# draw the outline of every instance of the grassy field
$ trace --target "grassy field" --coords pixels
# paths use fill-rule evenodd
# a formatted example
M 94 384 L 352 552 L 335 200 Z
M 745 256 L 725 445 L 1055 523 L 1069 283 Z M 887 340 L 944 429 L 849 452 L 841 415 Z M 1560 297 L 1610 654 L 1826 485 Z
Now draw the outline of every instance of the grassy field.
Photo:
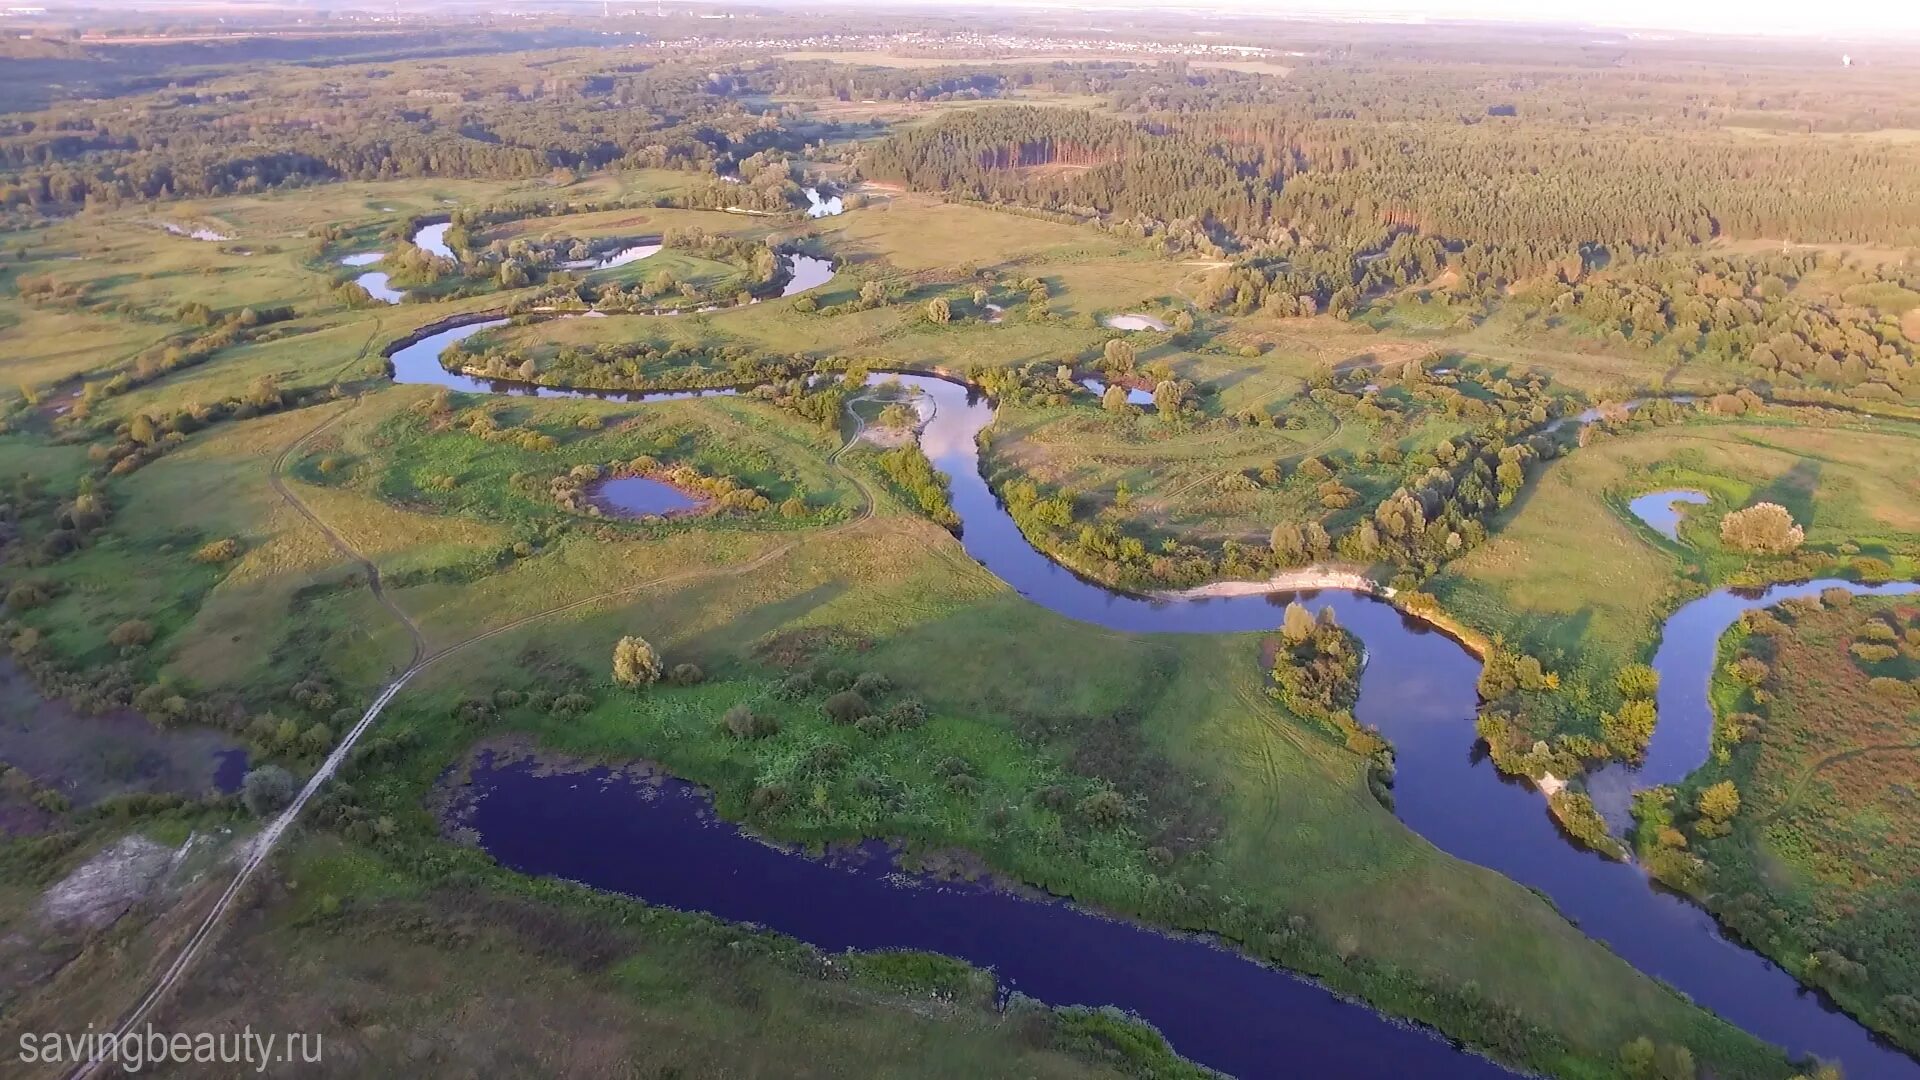
M 31 511 L 43 523 L 78 491 L 88 451 L 135 415 L 239 396 L 266 376 L 283 390 L 318 390 L 301 409 L 218 420 L 133 472 L 99 478 L 111 521 L 73 555 L 7 572 L 49 586 L 45 604 L 7 616 L 42 631 L 45 654 L 80 667 L 124 658 L 145 684 L 302 726 L 331 718 L 291 689 L 317 678 L 337 707 L 362 702 L 405 660 L 409 638 L 365 590 L 364 572 L 273 487 L 275 461 L 289 449 L 284 487 L 379 573 L 433 650 L 469 642 L 421 676 L 380 725 L 385 757 L 338 793 L 373 834 L 324 825 L 280 868 L 285 884 L 242 929 L 236 951 L 179 1005 L 196 1016 L 225 1015 L 249 985 L 290 1018 L 355 998 L 386 950 L 427 951 L 405 928 L 453 919 L 473 932 L 446 955 L 510 944 L 525 883 L 444 842 L 426 802 L 436 780 L 481 738 L 519 732 L 560 753 L 653 759 L 716 788 L 722 809 L 739 817 L 771 786 L 788 796 L 755 827 L 811 841 L 897 835 L 922 848 L 967 847 L 1010 876 L 1162 922 L 1212 930 L 1343 990 L 1562 1076 L 1606 1076 L 1618 1046 L 1641 1035 L 1684 1044 L 1730 1075 L 1782 1074 L 1778 1059 L 1591 943 L 1531 891 L 1433 850 L 1371 796 L 1364 761 L 1267 699 L 1257 639 L 1143 639 L 1068 623 L 1015 597 L 968 558 L 949 534 L 905 510 L 860 463 L 830 460 L 841 436 L 758 401 L 725 400 L 646 406 L 566 400 L 451 401 L 377 380 L 379 348 L 432 318 L 502 303 L 502 294 L 352 312 L 326 297 L 337 274 L 298 236 L 330 215 L 368 235 L 428 207 L 540 189 L 431 184 L 351 185 L 180 209 L 242 238 L 216 245 L 80 219 L 63 227 L 121 236 L 115 259 L 202 260 L 214 273 L 112 274 L 92 286 L 131 307 L 74 316 L 172 333 L 170 301 L 199 300 L 218 310 L 294 302 L 285 328 L 95 403 L 83 427 L 40 418 L 0 440 L 0 476 L 31 470 L 56 490 Z M 645 339 L 927 366 L 1089 363 L 1109 337 L 1097 315 L 1176 308 L 1204 268 L 1164 259 L 1107 233 L 907 197 L 782 233 L 842 260 L 818 305 L 842 304 L 878 280 L 898 298 L 875 309 L 828 316 L 779 301 L 675 320 L 575 319 L 501 332 L 500 339 L 552 349 Z M 1225 472 L 1392 441 L 1412 450 L 1458 430 L 1440 415 L 1411 411 L 1391 428 L 1334 420 L 1303 396 L 1310 377 L 1428 353 L 1427 339 L 1346 322 L 1203 318 L 1192 335 L 1132 334 L 1142 357 L 1202 386 L 1200 420 L 1180 429 L 1082 406 L 1008 409 L 991 451 L 1022 471 L 1109 496 L 1122 479 L 1166 528 L 1252 538 L 1302 505 L 1291 487 L 1230 500 L 1207 488 Z M 1443 595 L 1478 624 L 1535 619 L 1542 651 L 1628 656 L 1679 585 L 1637 596 L 1594 578 L 1590 600 L 1527 591 L 1552 560 L 1591 559 L 1603 525 L 1634 546 L 1653 585 L 1686 581 L 1684 550 L 1651 542 L 1613 509 L 1634 483 L 1714 477 L 1726 506 L 1791 484 L 1809 454 L 1824 464 L 1800 503 L 1815 546 L 1879 535 L 1904 560 L 1911 491 L 1883 462 L 1893 433 L 1749 423 L 1688 426 L 1603 440 L 1553 467 Z M 822 1008 L 887 1019 L 823 1027 L 808 1046 L 899 1061 L 909 1046 L 952 1045 L 952 1060 L 1036 1073 L 1083 1068 L 1051 1042 L 1006 1042 L 1002 1019 L 960 1008 L 930 1027 L 876 994 L 849 999 L 755 960 L 719 982 L 684 973 L 686 1000 L 648 996 L 692 955 L 647 939 L 632 978 L 496 959 L 422 964 L 419 977 L 442 987 L 335 1021 L 377 1062 L 410 1052 L 386 1034 L 516 965 L 500 1009 L 557 990 L 583 1014 L 626 1019 L 688 1053 L 714 1042 L 737 995 L 772 1003 L 759 1032 L 783 1040 Z M 571 469 L 643 456 L 732 479 L 802 509 L 636 524 L 601 521 L 557 503 L 552 483 Z M 781 690 L 796 671 L 884 674 L 883 704 L 920 703 L 927 720 L 876 733 L 826 721 L 823 689 Z M 704 682 L 636 695 L 608 684 L 611 643 L 634 632 L 707 673 Z M 783 721 L 776 737 L 742 742 L 716 733 L 715 718 L 744 702 Z M 75 972 L 59 991 L 99 1003 L 138 953 Z M 342 973 L 307 990 L 258 970 L 276 950 Z M 580 694 L 589 705 L 569 716 L 504 702 L 531 691 Z M 640 226 L 631 215 L 538 223 L 537 229 L 624 234 Z M 1233 428 L 1219 418 L 1241 408 L 1298 415 L 1297 427 Z M 524 1061 L 476 1025 L 460 1037 L 477 1060 Z M 541 889 L 528 902 L 545 919 L 590 901 Z M 108 635 L 130 619 L 151 623 L 152 643 L 122 648 Z M 1046 283 L 1051 318 L 1028 319 L 1025 277 Z M 1110 789 L 1125 805 L 1117 821 L 1075 809 Z M 920 315 L 932 297 L 951 298 L 958 317 L 940 326 Z M 972 306 L 976 286 L 1008 310 L 997 323 Z M 194 556 L 222 538 L 238 549 L 223 562 Z M 1604 625 L 1577 612 L 1602 601 L 1620 606 Z M 78 848 L 37 870 L 41 882 L 79 857 Z M 262 757 L 311 765 L 268 740 Z M 36 238 L 30 266 L 54 260 Z
M 1499 634 L 1559 672 L 1570 690 L 1555 703 L 1562 722 L 1585 732 L 1614 701 L 1610 680 L 1621 666 L 1652 655 L 1661 622 L 1684 598 L 1719 584 L 1803 576 L 1821 570 L 1845 572 L 1856 554 L 1883 559 L 1899 576 L 1911 576 L 1920 550 L 1920 524 L 1911 469 L 1920 463 L 1920 431 L 1893 421 L 1828 428 L 1746 420 L 1697 422 L 1673 427 L 1641 427 L 1600 439 L 1549 466 L 1513 507 L 1488 543 L 1453 563 L 1429 586 L 1450 611 L 1487 634 Z M 1754 559 L 1722 548 L 1717 529 L 1723 514 L 1763 500 L 1783 504 L 1807 530 L 1806 556 L 1795 560 Z M 1711 505 L 1689 509 L 1676 544 L 1631 518 L 1625 503 L 1638 494 L 1671 488 L 1696 489 L 1712 497 Z
M 1909 934 L 1920 872 L 1920 837 L 1914 832 L 1920 773 L 1920 609 L 1911 600 L 1839 598 L 1845 602 L 1795 602 L 1729 633 L 1723 644 L 1724 661 L 1753 657 L 1772 673 L 1756 686 L 1735 677 L 1729 667 L 1716 675 L 1713 691 L 1718 713 L 1715 757 L 1686 783 L 1677 800 L 1682 822 L 1708 787 L 1730 781 L 1739 794 L 1739 809 L 1726 836 L 1695 821 L 1686 828 L 1690 849 L 1707 863 L 1710 905 L 1746 939 L 1907 1047 L 1920 1046 L 1920 963 Z

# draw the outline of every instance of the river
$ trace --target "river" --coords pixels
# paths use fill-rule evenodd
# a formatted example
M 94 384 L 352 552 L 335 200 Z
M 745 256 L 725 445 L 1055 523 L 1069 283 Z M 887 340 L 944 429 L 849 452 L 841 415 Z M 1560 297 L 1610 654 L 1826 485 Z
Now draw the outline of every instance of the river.
M 1725 937 L 1704 909 L 1654 886 L 1637 866 L 1604 859 L 1565 840 L 1532 785 L 1503 778 L 1475 747 L 1478 659 L 1457 641 L 1375 597 L 1343 591 L 1169 601 L 1120 594 L 1078 577 L 1030 545 L 982 478 L 975 435 L 994 418 L 991 402 L 969 387 L 933 375 L 883 375 L 921 391 L 922 447 L 949 481 L 965 550 L 1020 595 L 1069 618 L 1129 633 L 1243 633 L 1275 630 L 1289 599 L 1332 609 L 1368 649 L 1355 715 L 1393 740 L 1397 761 L 1396 810 L 1404 822 L 1442 849 L 1547 894 L 1567 917 L 1639 968 L 1768 1041 L 1843 1063 L 1850 1078 L 1920 1078 L 1920 1063 L 1884 1043 L 1765 958 Z M 1122 944 L 1098 940 L 1114 922 L 1066 905 L 1036 918 L 1050 928 L 1011 936 L 985 915 L 956 924 L 968 933 L 933 944 L 902 930 L 892 907 L 817 886 L 807 860 L 782 854 L 780 863 L 732 862 L 728 829 L 675 840 L 680 826 L 655 823 L 636 798 L 593 794 L 564 777 L 563 782 L 505 781 L 492 786 L 479 827 L 483 845 L 505 864 L 529 873 L 558 875 L 658 902 L 754 921 L 830 948 L 855 942 L 818 925 L 819 907 L 876 905 L 860 947 L 932 947 L 1015 975 L 1039 949 L 1042 974 L 1012 977 L 1013 985 L 1055 1003 L 1122 1004 L 1162 1029 L 1183 1055 L 1242 1076 L 1296 1075 L 1308 1046 L 1329 1074 L 1357 1077 L 1481 1075 L 1490 1065 L 1435 1042 L 1391 1043 L 1404 1028 L 1351 1004 L 1289 1033 L 1285 1058 L 1260 1058 L 1253 1026 L 1273 1024 L 1242 1013 L 1250 973 L 1190 980 L 1182 972 L 1213 946 L 1138 930 Z M 1700 765 L 1713 720 L 1704 698 L 1718 634 L 1744 606 L 1765 603 L 1723 589 L 1675 614 L 1654 662 L 1662 677 L 1659 728 L 1642 771 L 1606 770 L 1595 781 L 1602 789 L 1671 782 Z M 395 378 L 465 390 L 587 397 L 585 392 L 490 383 L 444 372 L 437 355 L 472 326 L 441 331 L 394 353 Z M 728 885 L 683 897 L 667 879 L 704 875 L 709 858 L 730 866 Z M 1297 1008 L 1297 981 L 1242 960 L 1283 1011 Z M 1098 981 L 1058 985 L 1047 981 L 1075 966 L 1100 973 Z M 512 823 L 543 815 L 555 826 L 534 837 Z M 1064 953 L 1035 942 L 1058 934 L 1083 944 Z M 1114 966 L 1104 949 L 1142 949 L 1136 961 Z M 1156 997 L 1157 986 L 1186 986 L 1177 1002 Z M 774 902 L 750 906 L 730 893 L 764 893 Z M 583 846 L 549 841 L 584 831 L 595 839 Z M 651 873 L 636 873 L 630 855 L 645 849 Z M 688 394 L 593 394 L 642 401 Z M 1774 589 L 1778 598 L 1834 582 Z M 988 901 L 974 896 L 966 910 L 989 910 Z M 1072 935 L 1049 920 L 1072 922 Z

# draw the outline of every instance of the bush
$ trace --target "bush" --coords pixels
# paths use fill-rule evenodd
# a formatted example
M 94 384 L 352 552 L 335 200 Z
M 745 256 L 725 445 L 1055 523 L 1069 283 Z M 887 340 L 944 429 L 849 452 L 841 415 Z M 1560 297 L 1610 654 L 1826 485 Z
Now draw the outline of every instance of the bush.
M 835 723 L 844 724 L 851 724 L 863 717 L 871 715 L 873 711 L 867 700 L 856 691 L 846 690 L 832 694 L 823 701 L 822 708 L 826 716 Z
M 1097 827 L 1110 828 L 1119 824 L 1126 819 L 1128 811 L 1126 800 L 1119 792 L 1109 789 L 1092 794 L 1081 800 L 1078 809 L 1081 816 Z
M 928 715 L 925 707 L 918 699 L 906 698 L 896 702 L 887 708 L 884 715 L 889 724 L 898 729 L 905 730 L 917 728 L 924 724 Z
M 264 817 L 285 807 L 292 801 L 295 791 L 293 779 L 286 769 L 276 765 L 267 765 L 251 770 L 245 775 L 242 785 L 242 798 L 249 811 L 260 817 Z
M 742 703 L 732 707 L 723 715 L 721 723 L 724 730 L 733 737 L 741 739 L 754 739 L 767 737 L 779 732 L 779 723 L 777 717 L 755 713 L 748 705 Z
M 670 681 L 677 685 L 687 686 L 699 684 L 704 681 L 705 677 L 703 670 L 697 665 L 690 663 L 683 663 L 674 666 L 669 675 Z
M 615 681 L 627 687 L 641 687 L 651 685 L 660 679 L 662 672 L 662 663 L 656 650 L 645 640 L 636 636 L 626 636 L 619 639 L 614 650 L 612 670 Z
M 1655 697 L 1660 681 L 1658 672 L 1649 665 L 1641 663 L 1634 663 L 1626 666 L 1616 675 L 1616 685 L 1624 696 L 1631 699 Z
M 241 548 L 238 539 L 226 538 L 208 543 L 199 549 L 193 556 L 194 561 L 207 564 L 222 563 L 232 560 L 240 554 Z
M 1754 506 L 1729 513 L 1722 520 L 1720 530 L 1723 543 L 1736 550 L 1769 555 L 1784 555 L 1796 550 L 1804 541 L 1804 529 L 1796 524 L 1787 508 L 1775 503 L 1761 503 Z
M 891 680 L 885 675 L 877 672 L 864 672 L 855 678 L 851 688 L 854 692 L 871 697 L 882 696 L 889 692 L 892 688 Z
M 119 648 L 126 649 L 142 647 L 150 643 L 156 634 L 151 624 L 143 620 L 134 619 L 122 622 L 111 631 L 108 637 L 109 643 Z
M 44 605 L 51 597 L 50 592 L 45 586 L 29 582 L 22 582 L 12 587 L 6 597 L 7 606 L 13 611 L 25 611 Z

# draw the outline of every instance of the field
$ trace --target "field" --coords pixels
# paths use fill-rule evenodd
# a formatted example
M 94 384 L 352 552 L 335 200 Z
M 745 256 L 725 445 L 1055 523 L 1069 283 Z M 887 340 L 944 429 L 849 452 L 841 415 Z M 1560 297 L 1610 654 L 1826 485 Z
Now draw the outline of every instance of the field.
M 1731 632 L 1721 644 L 1728 664 L 1750 655 L 1772 673 L 1757 685 L 1735 678 L 1731 668 L 1716 676 L 1714 695 L 1718 710 L 1715 759 L 1688 781 L 1679 801 L 1684 806 L 1712 785 L 1731 781 L 1740 795 L 1739 810 L 1726 837 L 1694 829 L 1693 850 L 1707 861 L 1714 910 L 1748 940 L 1883 1029 L 1911 1037 L 1917 1026 L 1920 970 L 1909 935 L 1920 868 L 1920 842 L 1913 830 L 1920 777 L 1920 683 L 1914 643 L 1920 610 L 1909 600 L 1838 598 L 1838 602 L 1791 604 Z
M 617 70 L 599 49 L 200 72 L 190 86 L 86 101 L 1 129 L 0 417 L 0 704 L 39 720 L 1 733 L 0 1042 L 73 1015 L 111 1023 L 213 902 L 240 847 L 401 672 L 419 667 L 292 832 L 156 1023 L 323 1031 L 333 1072 L 1190 1076 L 1161 1040 L 1120 1016 L 999 1000 L 990 973 L 915 954 L 823 956 L 796 940 L 505 870 L 453 825 L 443 800 L 479 747 L 510 743 L 547 762 L 652 763 L 712 790 L 718 814 L 811 850 L 872 837 L 1165 928 L 1196 931 L 1543 1076 L 1637 1080 L 1635 1040 L 1715 1075 L 1783 1080 L 1802 1065 L 1631 967 L 1525 886 L 1444 853 L 1396 817 L 1368 734 L 1282 707 L 1262 635 L 1123 635 L 1049 613 L 969 558 L 905 425 L 862 443 L 888 406 L 853 389 L 870 369 L 965 374 L 998 405 L 979 445 L 988 480 L 1034 545 L 1094 579 L 1140 591 L 1331 566 L 1360 570 L 1489 647 L 1488 671 L 1544 668 L 1488 696 L 1527 736 L 1590 763 L 1622 668 L 1651 654 L 1665 615 L 1704 589 L 1818 574 L 1911 579 L 1920 565 L 1920 442 L 1910 349 L 1920 284 L 1887 247 L 1832 240 L 1795 261 L 1750 238 L 1695 236 L 1710 204 L 1768 224 L 1799 211 L 1749 198 L 1750 171 L 1676 209 L 1644 174 L 1567 184 L 1601 157 L 1543 140 L 1499 201 L 1392 171 L 1445 149 L 1481 171 L 1524 118 L 1565 138 L 1576 126 L 1539 80 L 1471 65 L 1403 85 L 1390 57 L 1093 66 L 1080 54 L 967 60 L 859 52 L 671 56 L 623 41 Z M 1914 607 L 1857 603 L 1728 642 L 1766 660 L 1769 679 L 1715 690 L 1725 713 L 1762 716 L 1682 793 L 1730 778 L 1746 799 L 1727 836 L 1678 821 L 1715 881 L 1707 902 L 1803 978 L 1886 1030 L 1913 1031 L 1912 906 Z M 465 344 L 474 371 L 536 383 L 631 389 L 754 384 L 739 396 L 648 402 L 456 393 L 388 378 L 391 347 L 433 323 L 514 314 Z M 1901 192 L 1899 157 L 1837 158 L 1815 224 L 1838 236 Z M 646 477 L 699 497 L 693 513 L 622 520 L 593 501 L 601 480 Z M 1795 551 L 1750 555 L 1721 540 L 1724 515 L 1778 502 L 1805 532 Z M 1707 94 L 1692 72 L 1593 97 L 1597 145 L 1673 94 Z M 561 273 L 554 247 L 675 234 L 673 245 L 613 272 Z M 1633 497 L 1671 487 L 1704 492 L 1670 541 L 1627 511 Z M 341 256 L 386 251 L 406 302 L 372 303 Z M 460 258 L 436 261 L 405 245 L 408 223 L 452 215 Z M 832 259 L 826 284 L 783 298 L 773 254 Z M 211 754 L 243 748 L 253 767 L 242 794 L 209 792 Z M 60 920 L 48 900 L 105 880 L 98 918 Z M 1087 376 L 1153 393 L 1147 409 L 1083 391 Z M 844 195 L 847 213 L 807 219 L 800 188 Z M 1600 210 L 1560 239 L 1566 190 Z M 1585 408 L 1686 394 L 1588 425 Z M 1578 93 L 1609 78 L 1582 59 L 1561 74 Z M 1649 192 L 1645 214 L 1617 216 L 1618 191 Z M 1686 103 L 1688 123 L 1710 127 L 1726 110 Z M 1118 314 L 1149 315 L 1165 328 L 1112 329 Z
M 1642 427 L 1600 439 L 1547 468 L 1486 545 L 1455 562 L 1429 586 L 1449 610 L 1486 634 L 1500 634 L 1559 673 L 1572 692 L 1557 697 L 1552 709 L 1570 729 L 1589 732 L 1600 711 L 1618 703 L 1610 683 L 1620 667 L 1653 654 L 1661 621 L 1685 599 L 1718 585 L 1830 573 L 1850 574 L 1854 557 L 1880 558 L 1897 576 L 1908 576 L 1920 550 L 1910 467 L 1920 464 L 1920 438 L 1902 421 L 1819 427 L 1772 423 L 1717 421 L 1676 427 Z M 1716 530 L 1724 513 L 1761 501 L 1780 502 L 1806 527 L 1804 558 L 1781 565 L 1724 549 Z M 1712 503 L 1688 510 L 1676 544 L 1631 518 L 1625 503 L 1637 494 L 1671 488 L 1700 490 Z
M 105 632 L 130 618 L 153 622 L 152 669 L 192 694 L 233 694 L 299 717 L 284 688 L 319 674 L 348 702 L 366 695 L 404 655 L 405 634 L 354 584 L 360 573 L 268 484 L 283 449 L 287 491 L 374 566 L 435 649 L 576 601 L 606 600 L 467 647 L 420 682 L 382 727 L 417 742 L 379 781 L 354 782 L 341 797 L 396 825 L 394 851 L 432 851 L 440 842 L 425 803 L 431 781 L 478 736 L 524 730 L 555 750 L 615 758 L 650 755 L 718 789 L 723 806 L 740 813 L 751 789 L 802 745 L 841 744 L 856 756 L 826 784 L 825 809 L 807 801 L 759 824 L 772 833 L 825 839 L 880 834 L 976 849 L 1005 872 L 1111 907 L 1207 926 L 1218 916 L 1166 908 L 1163 879 L 1233 897 L 1262 926 L 1303 914 L 1312 931 L 1279 955 L 1384 1006 L 1472 1032 L 1472 1005 L 1447 996 L 1467 978 L 1537 1032 L 1512 1048 L 1554 1068 L 1646 1033 L 1751 1062 L 1752 1048 L 1588 942 L 1530 893 L 1435 852 L 1369 797 L 1361 762 L 1263 700 L 1255 643 L 1123 639 L 1062 622 L 1009 597 L 941 532 L 882 497 L 877 517 L 859 518 L 863 487 L 825 463 L 838 438 L 761 403 L 728 401 L 639 408 L 609 402 L 521 402 L 486 409 L 490 430 L 551 435 L 554 449 L 530 450 L 475 433 L 468 402 L 439 415 L 427 389 L 371 387 L 363 397 L 216 426 L 115 485 L 114 543 L 89 548 L 54 573 L 140 583 L 106 593 L 67 587 L 33 616 L 57 656 L 106 657 Z M 632 526 L 581 519 L 545 498 L 546 479 L 574 466 L 642 454 L 735 478 L 777 500 L 799 495 L 813 516 Z M 934 717 L 924 728 L 878 743 L 785 705 L 788 735 L 743 747 L 713 734 L 712 718 L 740 699 L 771 703 L 781 664 L 835 660 L 885 674 Z M 263 373 L 298 388 L 361 375 L 378 343 L 419 320 L 409 310 L 323 313 L 308 341 L 338 341 L 331 350 L 250 345 L 107 402 L 120 415 L 180 397 L 239 392 Z M 1111 784 L 1143 807 L 1138 830 L 1093 835 L 1037 809 L 992 826 L 980 809 L 1057 781 L 1083 792 Z M 636 698 L 605 686 L 604 659 L 614 637 L 634 630 L 709 673 L 703 686 Z M 594 698 L 594 709 L 566 722 L 514 709 L 478 728 L 446 720 L 461 699 L 556 683 Z M 357 934 L 318 936 L 269 905 L 260 941 L 318 959 L 366 947 Z M 677 335 L 804 318 L 766 304 L 671 324 Z M 905 816 L 850 794 L 858 772 L 878 770 L 919 795 Z M 1157 836 L 1217 835 L 1209 856 L 1156 867 L 1147 853 Z M 1092 269 L 1065 275 L 1113 306 L 1154 294 Z M 975 762 L 982 791 L 958 796 L 941 784 L 937 763 L 957 754 Z M 193 562 L 192 552 L 222 536 L 237 539 L 242 555 L 217 569 Z M 333 894 L 355 912 L 384 890 L 349 878 Z M 310 1010 L 345 988 L 280 991 L 287 1009 Z M 621 320 L 571 320 L 542 328 L 597 333 Z M 928 360 L 953 327 L 918 329 Z M 30 463 L 33 438 L 16 435 L 4 451 Z M 1044 266 L 1061 248 L 1036 245 L 1023 256 Z M 1224 356 L 1194 362 L 1200 378 L 1233 362 Z M 980 326 L 979 334 L 1025 338 L 1016 327 Z M 222 492 L 212 504 L 182 495 L 189 488 Z M 133 569 L 134 551 L 172 552 Z M 295 862 L 281 872 L 292 883 L 309 875 Z M 371 1038 L 376 1060 L 397 1050 Z

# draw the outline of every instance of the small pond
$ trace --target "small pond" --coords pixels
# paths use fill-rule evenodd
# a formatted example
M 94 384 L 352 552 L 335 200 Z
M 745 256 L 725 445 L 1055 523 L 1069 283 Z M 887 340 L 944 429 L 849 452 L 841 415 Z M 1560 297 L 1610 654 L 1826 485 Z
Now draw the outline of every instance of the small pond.
M 589 501 L 610 516 L 637 518 L 685 513 L 700 508 L 703 500 L 671 484 L 645 476 L 607 478 L 591 485 L 585 490 Z
M 834 265 L 831 260 L 797 253 L 788 255 L 791 277 L 782 290 L 781 297 L 791 297 L 825 285 L 834 276 Z
M 226 734 L 205 728 L 158 729 L 133 710 L 120 709 L 97 715 L 80 712 L 64 701 L 45 700 L 25 673 L 10 661 L 0 660 L 0 760 L 21 770 L 40 785 L 62 793 L 75 807 L 86 807 L 115 796 L 137 792 L 177 794 L 195 799 L 215 790 L 226 794 L 238 789 L 249 762 L 245 748 Z
M 818 218 L 838 215 L 844 212 L 843 200 L 838 195 L 824 201 L 817 190 L 813 188 L 808 188 L 803 190 L 809 200 L 810 206 L 806 215 L 811 218 Z
M 1132 331 L 1144 331 L 1148 330 L 1164 332 L 1169 329 L 1168 324 L 1152 316 L 1136 313 L 1129 313 L 1107 316 L 1102 321 L 1104 325 L 1110 328 Z
M 1155 402 L 1153 392 L 1133 387 L 1125 387 L 1128 404 L 1139 406 L 1153 406 Z M 1103 397 L 1106 392 L 1108 383 L 1093 377 L 1086 377 L 1079 380 L 1079 384 L 1088 390 L 1096 397 Z
M 1712 499 L 1703 492 L 1687 489 L 1671 489 L 1648 493 L 1630 500 L 1629 510 L 1637 518 L 1671 540 L 1678 540 L 1677 530 L 1682 520 L 1682 505 L 1708 505 Z
M 425 226 L 417 231 L 411 241 L 417 246 L 436 256 L 452 259 L 456 258 L 455 254 L 446 242 L 446 236 L 451 227 L 451 222 L 442 222 Z

